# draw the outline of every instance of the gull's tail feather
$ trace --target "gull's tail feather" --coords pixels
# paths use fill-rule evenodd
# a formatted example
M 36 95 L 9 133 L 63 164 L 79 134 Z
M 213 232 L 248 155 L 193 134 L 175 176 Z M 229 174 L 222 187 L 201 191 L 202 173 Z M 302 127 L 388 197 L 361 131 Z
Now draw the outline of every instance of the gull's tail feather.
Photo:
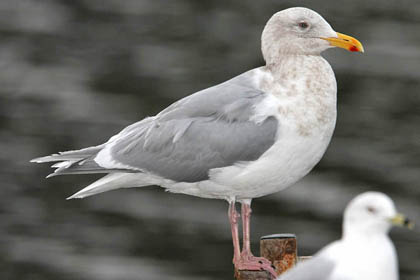
M 85 174 L 108 173 L 113 173 L 119 170 L 113 169 L 107 169 L 102 167 L 95 163 L 91 158 L 87 160 L 77 161 L 78 162 L 70 161 L 60 162 L 59 164 L 55 164 L 51 167 L 55 168 L 58 167 L 53 173 L 49 174 L 46 178 L 50 178 L 56 176 L 62 175 Z M 130 172 L 129 170 L 125 172 Z
M 158 184 L 158 179 L 154 178 L 153 176 L 144 174 L 138 170 L 128 169 L 109 169 L 99 166 L 94 159 L 96 157 L 97 153 L 101 151 L 104 145 L 101 145 L 78 150 L 62 152 L 48 156 L 33 159 L 31 162 L 41 163 L 48 162 L 55 162 L 51 167 L 56 169 L 53 173 L 47 176 L 47 178 L 60 175 L 75 174 L 110 173 L 109 174 L 94 182 L 80 191 L 69 197 L 66 199 L 81 198 L 120 188 L 125 188 L 140 187 L 149 185 Z
M 151 178 L 143 173 L 113 173 L 109 174 L 94 182 L 80 191 L 67 198 L 67 200 L 72 199 L 78 198 L 82 198 L 90 196 L 104 192 L 121 188 L 129 188 L 146 186 L 156 184 L 155 179 Z
M 89 157 L 97 153 L 102 149 L 104 145 L 100 145 L 77 150 L 68 151 L 57 153 L 59 154 L 54 154 L 47 156 L 32 159 L 30 162 L 39 163 L 51 162 L 60 161 L 66 162 L 68 161 L 73 162 L 81 160 Z
M 38 163 L 53 162 L 57 162 L 50 167 L 57 169 L 52 173 L 47 176 L 48 178 L 60 175 L 75 174 L 82 174 L 105 173 L 110 173 L 122 171 L 118 169 L 107 169 L 102 167 L 95 162 L 94 158 L 98 152 L 102 149 L 104 145 L 98 145 L 100 146 L 89 147 L 84 149 L 62 152 L 48 156 L 36 158 L 30 161 Z M 130 170 L 123 171 L 129 173 Z

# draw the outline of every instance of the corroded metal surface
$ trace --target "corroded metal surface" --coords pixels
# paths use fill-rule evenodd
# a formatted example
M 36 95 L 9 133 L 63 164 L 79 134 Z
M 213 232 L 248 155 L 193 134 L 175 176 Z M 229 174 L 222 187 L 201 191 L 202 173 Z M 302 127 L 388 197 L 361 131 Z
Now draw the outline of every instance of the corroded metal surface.
M 292 267 L 296 264 L 298 259 L 297 254 L 297 245 L 296 236 L 293 234 L 275 234 L 262 237 L 260 243 L 260 250 L 261 256 L 271 261 L 275 268 L 277 274 L 279 275 L 283 273 Z M 269 273 L 265 271 L 243 271 L 235 271 L 235 276 L 236 280 L 270 280 L 272 279 Z
M 297 244 L 295 235 L 291 234 L 277 234 L 279 235 L 274 235 L 262 237 L 260 242 L 260 246 L 261 256 L 271 261 L 274 266 L 275 266 L 277 274 L 281 274 L 283 273 L 295 265 L 297 261 Z

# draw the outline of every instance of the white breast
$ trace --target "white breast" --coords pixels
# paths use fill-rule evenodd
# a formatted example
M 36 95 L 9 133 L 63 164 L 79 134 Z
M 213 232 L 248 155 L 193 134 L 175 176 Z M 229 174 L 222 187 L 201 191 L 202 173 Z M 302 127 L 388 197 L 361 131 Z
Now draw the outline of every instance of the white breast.
M 370 238 L 362 237 L 353 242 L 349 242 L 339 241 L 328 248 L 324 253 L 328 257 L 335 261 L 337 263 L 331 275 L 327 280 L 339 279 L 354 280 L 398 280 L 398 267 L 395 249 L 392 243 L 387 236 L 380 236 L 382 237 Z
M 211 175 L 211 180 L 221 185 L 228 185 L 231 189 L 231 195 L 238 199 L 253 198 L 276 192 L 290 186 L 307 174 L 319 161 L 323 155 L 330 141 L 336 123 L 336 84 L 334 75 L 328 63 L 320 56 L 312 57 L 302 56 L 293 61 L 286 61 L 276 69 L 261 68 L 256 78 L 260 88 L 267 93 L 266 97 L 255 109 L 255 114 L 251 119 L 257 123 L 262 121 L 269 116 L 275 116 L 279 121 L 276 143 L 256 161 L 251 163 L 220 169 Z

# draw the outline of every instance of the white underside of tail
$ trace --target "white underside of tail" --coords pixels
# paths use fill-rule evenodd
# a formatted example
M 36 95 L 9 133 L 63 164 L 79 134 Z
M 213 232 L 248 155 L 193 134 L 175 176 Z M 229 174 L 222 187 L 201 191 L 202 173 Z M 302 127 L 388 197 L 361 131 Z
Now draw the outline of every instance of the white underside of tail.
M 66 199 L 82 198 L 108 191 L 121 188 L 129 188 L 146 186 L 151 185 L 158 185 L 163 182 L 159 178 L 149 175 L 142 173 L 111 173 L 94 182 L 80 191 L 69 197 Z

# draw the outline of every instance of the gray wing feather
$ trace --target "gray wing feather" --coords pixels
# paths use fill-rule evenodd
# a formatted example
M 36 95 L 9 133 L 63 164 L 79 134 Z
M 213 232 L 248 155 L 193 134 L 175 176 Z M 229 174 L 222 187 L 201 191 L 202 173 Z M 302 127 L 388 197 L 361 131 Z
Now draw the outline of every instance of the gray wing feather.
M 241 161 L 250 161 L 258 159 L 275 141 L 278 124 L 277 118 L 271 117 L 258 124 L 250 120 L 256 105 L 265 97 L 265 93 L 258 89 L 253 82 L 253 69 L 226 82 L 198 92 L 182 99 L 168 107 L 155 117 L 150 117 L 129 126 L 113 137 L 105 144 L 92 148 L 55 155 L 35 160 L 40 162 L 51 161 L 67 161 L 60 165 L 55 165 L 59 168 L 50 176 L 71 174 L 124 172 L 120 165 L 134 168 L 127 168 L 125 172 L 136 172 L 147 171 L 166 178 L 178 181 L 193 182 L 208 179 L 208 170 L 234 164 Z M 102 149 L 110 147 L 112 160 L 121 164 L 115 168 L 105 168 L 95 161 L 95 157 Z
M 173 120 L 165 122 L 154 128 L 146 142 L 146 137 L 129 137 L 119 140 L 112 149 L 112 157 L 121 163 L 157 174 L 166 178 L 178 181 L 193 182 L 207 179 L 209 169 L 227 166 L 239 161 L 248 161 L 255 160 L 269 148 L 274 142 L 278 122 L 273 118 L 268 119 L 260 125 L 250 122 L 228 122 L 211 118 L 198 118 L 193 120 Z M 178 140 L 174 142 L 177 133 L 186 123 L 190 123 L 188 128 Z
M 46 162 L 65 161 L 78 161 L 86 158 L 96 154 L 104 147 L 104 144 L 101 145 L 92 147 L 90 147 L 79 150 L 60 152 L 56 154 L 53 154 L 48 156 L 36 158 L 31 160 L 31 162 L 42 163 Z
M 240 161 L 250 161 L 258 159 L 275 141 L 278 123 L 274 117 L 267 118 L 264 122 L 257 124 L 250 120 L 255 106 L 264 98 L 265 93 L 255 88 L 251 81 L 252 72 L 247 72 L 229 81 L 211 88 L 198 92 L 175 103 L 163 111 L 154 118 L 149 118 L 147 122 L 138 124 L 135 129 L 128 130 L 116 139 L 111 151 L 113 159 L 123 164 L 154 173 L 166 178 L 178 181 L 193 182 L 207 179 L 209 169 L 228 166 Z
M 174 103 L 157 115 L 157 118 L 161 121 L 190 117 L 205 117 L 218 115 L 231 118 L 231 120 L 239 120 L 246 121 L 252 113 L 254 102 L 259 100 L 264 96 L 264 92 L 258 89 L 252 82 L 253 69 L 223 83 L 198 92 L 182 99 Z

